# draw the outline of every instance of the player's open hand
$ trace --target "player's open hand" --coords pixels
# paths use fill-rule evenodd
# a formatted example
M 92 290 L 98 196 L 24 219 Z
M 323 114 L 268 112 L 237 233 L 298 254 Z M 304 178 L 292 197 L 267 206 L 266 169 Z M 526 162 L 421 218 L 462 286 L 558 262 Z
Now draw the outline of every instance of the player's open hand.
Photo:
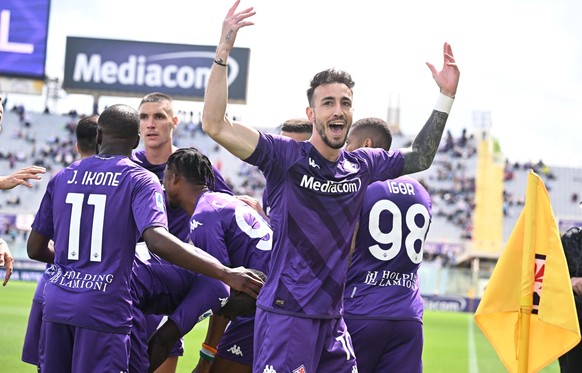
M 32 184 L 27 180 L 40 180 L 42 176 L 39 176 L 47 171 L 44 167 L 36 166 L 30 166 L 21 169 L 14 173 L 8 176 L 0 177 L 0 189 L 11 189 L 18 185 L 24 185 L 32 189 Z
M 439 87 L 441 93 L 450 97 L 455 97 L 460 76 L 460 72 L 456 63 L 450 44 L 445 42 L 443 50 L 444 63 L 441 71 L 437 71 L 435 67 L 427 61 L 426 63 L 431 71 L 433 77 Z
M 253 22 L 246 19 L 256 14 L 252 6 L 244 10 L 237 12 L 237 8 L 241 0 L 237 0 L 229 10 L 226 17 L 223 22 L 222 34 L 220 41 L 220 46 L 228 50 L 232 49 L 239 29 L 254 24 Z

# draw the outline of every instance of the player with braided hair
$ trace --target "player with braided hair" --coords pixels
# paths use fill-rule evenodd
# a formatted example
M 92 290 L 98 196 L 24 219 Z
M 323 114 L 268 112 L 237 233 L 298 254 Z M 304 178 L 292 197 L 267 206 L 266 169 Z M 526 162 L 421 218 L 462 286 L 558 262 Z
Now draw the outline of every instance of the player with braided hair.
M 237 198 L 223 193 L 211 191 L 210 186 L 212 182 L 212 165 L 207 157 L 194 148 L 177 149 L 169 158 L 164 176 L 164 185 L 169 206 L 173 208 L 180 207 L 190 213 L 190 238 L 193 244 L 204 249 L 226 266 L 233 267 L 243 266 L 247 268 L 256 269 L 268 275 L 268 264 L 270 259 L 273 236 L 272 229 L 264 218 L 255 210 Z M 211 319 L 208 331 L 196 371 L 200 373 L 211 372 L 251 373 L 253 360 L 254 317 L 239 317 L 231 321 L 223 336 L 223 331 L 230 320 L 215 315 Z M 157 331 L 161 333 L 172 326 L 168 322 Z M 180 320 L 171 316 L 172 321 Z

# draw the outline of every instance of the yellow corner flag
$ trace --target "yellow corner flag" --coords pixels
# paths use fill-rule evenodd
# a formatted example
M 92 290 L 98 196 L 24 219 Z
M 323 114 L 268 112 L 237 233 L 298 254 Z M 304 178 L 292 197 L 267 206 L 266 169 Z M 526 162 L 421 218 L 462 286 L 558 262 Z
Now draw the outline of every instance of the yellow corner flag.
M 475 315 L 476 322 L 496 351 L 501 360 L 510 372 L 528 373 L 538 371 L 574 347 L 581 339 L 569 273 L 558 230 L 547 191 L 541 178 L 531 170 L 528 179 L 525 206 L 496 265 Z

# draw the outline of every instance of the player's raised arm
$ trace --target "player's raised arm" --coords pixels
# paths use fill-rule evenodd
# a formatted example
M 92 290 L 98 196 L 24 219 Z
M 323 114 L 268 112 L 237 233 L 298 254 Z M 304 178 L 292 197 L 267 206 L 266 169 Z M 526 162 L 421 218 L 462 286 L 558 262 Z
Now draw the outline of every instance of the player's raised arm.
M 202 116 L 202 128 L 213 139 L 237 157 L 244 160 L 252 154 L 258 142 L 259 134 L 255 129 L 232 121 L 226 117 L 226 111 L 228 99 L 228 58 L 233 47 L 236 36 L 239 29 L 254 24 L 247 19 L 255 14 L 252 7 L 241 11 L 237 11 L 240 0 L 237 0 L 229 10 L 227 15 L 223 22 L 222 32 L 209 78 L 205 94 Z
M 401 174 L 408 174 L 422 171 L 430 167 L 438 149 L 449 113 L 455 97 L 459 80 L 460 73 L 457 65 L 450 45 L 445 42 L 443 51 L 444 61 L 443 66 L 440 72 L 431 64 L 427 62 L 427 65 L 431 71 L 432 75 L 440 90 L 440 94 L 437 103 L 428 120 L 423 127 L 414 140 L 410 148 L 400 150 L 404 153 L 404 168 Z

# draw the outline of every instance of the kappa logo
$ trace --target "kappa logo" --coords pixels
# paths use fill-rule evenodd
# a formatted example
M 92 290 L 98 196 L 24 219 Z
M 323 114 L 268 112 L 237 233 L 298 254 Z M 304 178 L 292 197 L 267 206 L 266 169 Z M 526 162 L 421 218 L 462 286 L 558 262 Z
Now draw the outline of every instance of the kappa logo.
M 240 346 L 239 346 L 235 344 L 230 348 L 227 351 L 233 354 L 233 355 L 242 356 L 243 356 L 243 354 L 241 350 Z
M 199 227 L 200 226 L 204 224 L 193 219 L 190 222 L 190 231 L 192 231 Z
M 309 164 L 311 167 L 320 169 L 320 166 L 311 158 L 309 158 Z
M 265 370 L 264 368 L 263 373 L 277 373 L 275 369 L 274 370 L 273 365 L 266 365 Z
M 301 365 L 301 366 L 292 371 L 292 373 L 306 373 L 306 369 L 305 369 L 304 365 Z

